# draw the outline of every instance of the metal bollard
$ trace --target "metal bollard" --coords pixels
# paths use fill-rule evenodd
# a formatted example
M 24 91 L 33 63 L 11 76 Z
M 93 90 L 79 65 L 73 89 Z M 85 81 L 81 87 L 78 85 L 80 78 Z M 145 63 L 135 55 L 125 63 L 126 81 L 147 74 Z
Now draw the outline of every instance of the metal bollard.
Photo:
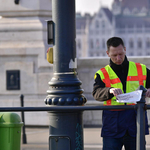
M 141 99 L 138 103 L 137 101 L 137 129 L 136 144 L 136 150 L 145 150 L 145 109 L 144 111 L 145 103 L 145 96 L 146 90 L 142 85 L 141 87 L 140 85 L 139 90 L 143 90 Z
M 26 134 L 25 129 L 25 122 L 24 115 L 24 111 L 21 111 L 21 115 L 22 121 L 24 123 L 24 127 L 23 125 L 22 129 L 23 134 L 22 137 L 23 135 L 22 140 L 23 144 L 27 144 Z M 24 107 L 24 95 L 21 94 L 20 97 L 21 107 Z

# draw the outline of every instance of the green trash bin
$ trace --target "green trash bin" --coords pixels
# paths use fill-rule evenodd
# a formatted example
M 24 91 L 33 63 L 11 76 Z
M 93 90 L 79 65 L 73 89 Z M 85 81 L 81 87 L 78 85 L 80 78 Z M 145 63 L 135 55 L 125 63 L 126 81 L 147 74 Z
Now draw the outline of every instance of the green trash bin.
M 0 112 L 0 149 L 3 150 L 20 150 L 21 136 L 21 127 L 23 126 L 23 122 L 21 122 L 21 119 L 19 115 L 15 113 L 9 112 Z

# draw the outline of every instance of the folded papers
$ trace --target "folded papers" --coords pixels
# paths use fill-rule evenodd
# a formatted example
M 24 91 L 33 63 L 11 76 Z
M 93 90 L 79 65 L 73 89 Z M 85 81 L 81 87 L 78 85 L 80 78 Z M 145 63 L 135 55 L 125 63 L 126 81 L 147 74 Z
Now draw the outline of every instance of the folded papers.
M 118 102 L 125 103 L 135 103 L 139 101 L 140 101 L 142 94 L 142 90 L 138 90 L 133 92 L 117 95 L 116 97 L 116 101 Z

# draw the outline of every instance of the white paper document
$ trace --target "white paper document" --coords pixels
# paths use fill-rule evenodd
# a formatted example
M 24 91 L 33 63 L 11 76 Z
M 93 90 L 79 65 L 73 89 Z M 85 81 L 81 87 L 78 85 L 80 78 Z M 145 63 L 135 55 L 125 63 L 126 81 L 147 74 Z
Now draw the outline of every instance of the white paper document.
M 116 97 L 117 99 L 116 100 L 117 102 L 126 103 L 137 103 L 135 102 L 140 101 L 142 94 L 142 90 L 138 90 L 133 92 L 117 95 Z

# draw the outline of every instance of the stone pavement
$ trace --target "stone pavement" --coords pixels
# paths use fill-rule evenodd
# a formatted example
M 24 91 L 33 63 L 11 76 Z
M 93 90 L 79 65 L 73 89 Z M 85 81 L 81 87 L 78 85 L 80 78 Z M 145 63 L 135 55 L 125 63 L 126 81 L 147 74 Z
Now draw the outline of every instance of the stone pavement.
M 49 129 L 47 128 L 26 128 L 26 130 L 27 144 L 22 144 L 22 141 L 21 144 L 21 150 L 49 150 L 48 142 L 49 136 Z M 100 128 L 84 128 L 84 150 L 102 150 L 102 138 L 100 136 Z M 147 143 L 146 148 L 146 150 L 150 150 L 150 135 L 147 135 L 146 138 Z

